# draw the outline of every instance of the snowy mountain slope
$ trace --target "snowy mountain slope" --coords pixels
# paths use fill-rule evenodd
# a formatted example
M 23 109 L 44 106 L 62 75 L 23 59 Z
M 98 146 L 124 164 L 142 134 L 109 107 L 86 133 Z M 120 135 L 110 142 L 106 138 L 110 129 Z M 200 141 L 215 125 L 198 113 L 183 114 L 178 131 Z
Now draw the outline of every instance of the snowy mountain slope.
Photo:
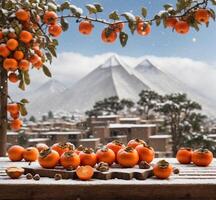
M 37 89 L 33 91 L 28 93 L 25 97 L 30 101 L 30 103 L 27 107 L 30 114 L 40 115 L 50 110 L 50 105 L 56 97 L 57 96 L 66 89 L 66 86 L 60 82 L 56 80 L 53 79 L 48 81 Z
M 143 89 L 149 89 L 148 85 L 142 82 L 137 75 L 137 72 L 123 63 L 117 56 L 111 56 L 105 63 L 101 65 L 79 81 L 72 87 L 63 92 L 58 100 L 58 105 L 61 109 L 65 109 L 76 110 L 84 111 L 92 107 L 92 106 L 96 101 L 101 100 L 107 97 L 113 96 L 117 96 L 120 98 L 126 98 L 134 100 L 137 100 L 139 92 Z
M 188 94 L 189 98 L 190 98 L 195 101 L 198 101 L 203 107 L 204 112 L 205 112 L 211 115 L 215 115 L 216 113 L 216 107 L 212 101 L 211 101 L 199 91 L 189 87 L 189 86 L 185 84 L 175 77 L 169 74 L 165 73 L 155 66 L 147 59 L 146 59 L 135 67 L 135 68 L 143 77 L 144 79 L 149 81 L 149 87 L 159 93 L 164 94 L 174 93 L 179 92 L 183 92 Z

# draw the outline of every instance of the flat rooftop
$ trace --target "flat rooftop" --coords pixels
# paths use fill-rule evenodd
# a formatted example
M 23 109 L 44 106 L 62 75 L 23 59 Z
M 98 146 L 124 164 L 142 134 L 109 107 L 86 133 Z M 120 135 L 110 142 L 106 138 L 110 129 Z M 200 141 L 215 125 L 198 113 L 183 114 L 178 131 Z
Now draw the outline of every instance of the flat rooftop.
M 111 129 L 118 128 L 151 128 L 156 127 L 156 124 L 109 124 L 109 128 Z

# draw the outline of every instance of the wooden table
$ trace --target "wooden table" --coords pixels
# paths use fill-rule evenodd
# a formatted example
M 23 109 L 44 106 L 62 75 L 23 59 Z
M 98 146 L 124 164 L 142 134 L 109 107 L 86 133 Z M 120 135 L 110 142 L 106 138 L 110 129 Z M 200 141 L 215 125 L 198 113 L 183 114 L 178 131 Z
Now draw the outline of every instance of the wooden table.
M 147 200 L 174 200 L 179 199 L 184 200 L 211 200 L 216 199 L 216 159 L 208 168 L 197 167 L 190 165 L 179 165 L 174 158 L 165 159 L 168 161 L 180 170 L 180 174 L 171 176 L 169 180 L 159 180 L 153 177 L 146 180 L 121 180 L 117 179 L 109 180 L 93 180 L 89 181 L 69 180 L 62 180 L 56 181 L 50 178 L 42 178 L 38 181 L 32 180 L 27 180 L 24 176 L 17 180 L 10 179 L 2 172 L 5 167 L 12 166 L 27 166 L 28 164 L 24 162 L 13 163 L 9 162 L 7 158 L 0 158 L 0 200 L 74 200 L 106 200 L 110 199 L 114 200 L 118 200 L 122 199 L 127 200 L 134 200 L 138 199 Z M 157 162 L 156 158 L 153 162 Z

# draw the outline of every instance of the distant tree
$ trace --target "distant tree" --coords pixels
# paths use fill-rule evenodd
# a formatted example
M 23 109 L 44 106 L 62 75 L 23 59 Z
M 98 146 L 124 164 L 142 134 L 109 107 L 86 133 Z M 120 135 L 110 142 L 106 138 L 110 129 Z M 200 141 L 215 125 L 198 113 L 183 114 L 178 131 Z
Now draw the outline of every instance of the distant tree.
M 47 121 L 47 119 L 48 119 L 46 115 L 43 115 L 42 117 L 42 121 Z
M 170 94 L 165 96 L 163 102 L 158 104 L 157 107 L 156 111 L 162 113 L 165 119 L 165 122 L 167 129 L 172 136 L 173 146 L 173 153 L 176 153 L 179 147 L 184 146 L 186 143 L 186 138 L 185 136 L 193 133 L 196 131 L 201 131 L 201 126 L 205 117 L 204 116 L 200 114 L 195 112 L 196 111 L 201 110 L 201 106 L 196 102 L 192 101 L 188 99 L 186 94 L 182 94 L 179 93 L 175 94 Z
M 139 113 L 147 119 L 149 119 L 149 115 L 156 109 L 159 102 L 161 102 L 162 98 L 163 97 L 154 91 L 148 90 L 142 90 L 139 95 L 140 98 L 137 103 L 138 107 L 138 109 Z
M 36 120 L 35 116 L 31 116 L 29 119 L 29 121 L 34 122 L 36 122 Z
M 48 113 L 48 119 L 53 119 L 54 117 L 53 113 L 54 112 L 50 111 Z
M 24 132 L 26 131 L 20 131 L 18 135 L 18 143 L 19 145 L 24 146 L 26 145 L 28 141 L 28 137 L 26 133 Z
M 122 99 L 120 102 L 121 106 L 122 104 L 123 109 L 129 112 L 130 113 L 132 108 L 133 108 L 135 104 L 132 100 L 126 99 Z
M 118 114 L 118 112 L 124 109 L 124 105 L 122 104 L 117 96 L 111 96 L 113 97 L 106 98 L 102 100 L 98 101 L 94 104 L 93 109 L 86 111 L 86 115 L 90 116 L 107 115 L 114 114 Z

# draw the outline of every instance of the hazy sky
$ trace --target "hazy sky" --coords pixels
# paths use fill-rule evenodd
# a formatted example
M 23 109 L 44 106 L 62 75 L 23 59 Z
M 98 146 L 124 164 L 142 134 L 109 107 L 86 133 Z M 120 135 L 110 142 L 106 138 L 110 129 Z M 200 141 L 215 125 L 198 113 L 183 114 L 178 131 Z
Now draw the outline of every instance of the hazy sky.
M 216 24 L 211 19 L 210 27 L 206 28 L 204 25 L 199 32 L 197 32 L 191 29 L 190 33 L 184 36 L 177 34 L 169 29 L 164 29 L 162 25 L 160 28 L 153 26 L 152 28 L 152 32 L 148 37 L 143 37 L 136 35 L 129 37 L 128 45 L 123 49 L 119 43 L 119 41 L 112 45 L 103 44 L 100 38 L 101 32 L 104 26 L 104 25 L 97 24 L 92 35 L 90 36 L 84 36 L 78 33 L 78 25 L 71 19 L 69 19 L 70 24 L 70 28 L 68 32 L 63 34 L 60 40 L 60 45 L 58 49 L 59 52 L 77 52 L 87 56 L 92 55 L 109 52 L 114 52 L 120 54 L 136 57 L 146 55 L 151 55 L 173 57 L 186 57 L 209 62 L 215 61 L 216 39 Z M 163 4 L 168 3 L 175 4 L 176 1 L 172 0 L 99 0 L 95 1 L 89 0 L 73 0 L 71 2 L 80 7 L 86 12 L 85 4 L 97 2 L 102 4 L 104 8 L 104 14 L 100 14 L 99 17 L 106 17 L 112 10 L 118 10 L 120 14 L 126 11 L 131 11 L 135 15 L 140 13 L 140 8 L 143 6 L 147 7 L 149 11 L 149 18 L 163 9 Z

